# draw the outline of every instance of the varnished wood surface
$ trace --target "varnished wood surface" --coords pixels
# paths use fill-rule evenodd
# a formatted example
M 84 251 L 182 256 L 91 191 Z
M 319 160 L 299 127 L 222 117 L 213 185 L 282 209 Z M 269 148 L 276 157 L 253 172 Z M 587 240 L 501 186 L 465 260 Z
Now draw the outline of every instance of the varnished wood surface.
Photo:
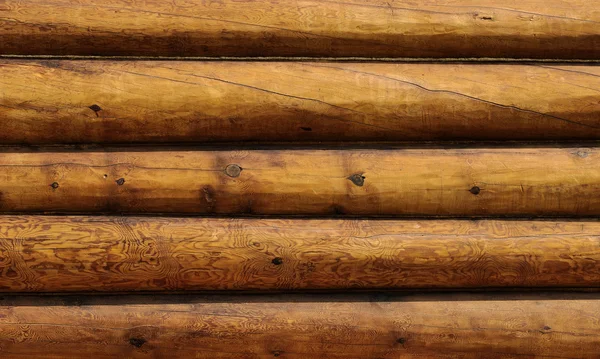
M 600 287 L 600 223 L 596 221 L 571 221 L 358 220 L 246 219 L 122 217 L 0 216 L 0 292 L 44 292 L 228 290 L 312 290 L 437 288 L 441 289 L 507 287 Z
M 119 143 L 210 143 L 340 141 L 500 140 L 600 140 L 600 66 L 415 64 L 274 62 L 35 61 L 0 60 L 0 144 Z
M 600 215 L 600 170 L 597 148 L 494 148 L 438 149 L 271 150 L 209 151 L 131 149 L 127 151 L 25 152 L 0 152 L 0 212 L 115 213 L 232 214 L 261 215 L 454 216 L 591 216 Z
M 3 0 L 0 4 L 0 54 L 65 55 L 213 56 L 325 56 L 461 58 L 466 57 L 597 59 L 600 55 L 600 11 L 595 2 L 584 0 L 478 0 L 431 0 L 421 1 L 397 0 L 349 0 L 345 1 L 319 0 L 268 0 L 250 1 L 228 0 L 209 1 L 201 0 L 154 0 L 138 1 L 116 0 Z
M 0 354 L 5 358 L 218 358 L 222 359 L 289 358 L 293 359 L 328 358 L 342 359 L 469 358 L 501 359 L 534 358 L 597 358 L 600 350 L 600 334 L 598 330 L 600 300 L 597 294 L 571 294 L 505 295 L 378 295 L 327 296 L 323 295 L 251 296 L 180 296 L 35 298 L 21 297 L 5 297 L 0 303 Z

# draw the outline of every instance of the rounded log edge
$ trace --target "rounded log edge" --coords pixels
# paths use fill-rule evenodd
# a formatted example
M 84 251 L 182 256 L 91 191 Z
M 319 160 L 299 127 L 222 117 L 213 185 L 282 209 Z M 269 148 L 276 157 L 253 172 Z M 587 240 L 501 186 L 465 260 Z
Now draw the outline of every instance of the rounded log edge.
M 509 0 L 450 1 L 366 0 L 327 1 L 319 0 L 242 1 L 234 0 L 205 1 L 197 0 L 177 1 L 147 0 L 142 2 L 83 0 L 56 0 L 49 2 L 30 0 L 4 0 L 0 5 L 0 38 L 0 54 L 43 55 L 225 56 L 280 56 L 339 57 L 356 56 L 372 58 L 385 57 L 469 58 L 474 57 L 558 59 L 598 59 L 600 52 L 599 12 L 594 2 L 583 0 L 570 0 L 567 5 L 560 0 L 530 0 L 517 2 Z
M 251 359 L 276 357 L 299 359 L 322 358 L 352 359 L 439 358 L 596 358 L 600 347 L 598 325 L 600 298 L 598 293 L 474 294 L 431 294 L 278 295 L 212 296 L 185 295 L 155 296 L 91 296 L 53 297 L 5 296 L 0 299 L 0 352 L 3 358 L 112 358 L 116 357 L 139 358 L 154 357 Z
M 489 220 L 388 220 L 183 218 L 79 216 L 26 216 L 0 216 L 0 292 L 9 293 L 212 291 L 339 291 L 440 289 L 533 288 L 600 288 L 600 222 L 593 220 L 566 221 L 562 220 L 531 221 Z

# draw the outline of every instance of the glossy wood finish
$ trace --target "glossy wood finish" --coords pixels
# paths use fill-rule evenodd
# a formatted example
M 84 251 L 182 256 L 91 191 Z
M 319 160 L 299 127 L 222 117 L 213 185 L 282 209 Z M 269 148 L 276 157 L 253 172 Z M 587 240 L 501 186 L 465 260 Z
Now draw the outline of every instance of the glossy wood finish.
M 377 220 L 230 219 L 203 218 L 0 216 L 0 292 L 31 292 L 207 290 L 303 290 L 441 288 L 540 287 L 600 287 L 600 221 L 497 221 L 433 220 L 409 221 Z
M 600 300 L 597 294 L 572 294 L 535 295 L 493 295 L 395 295 L 383 296 L 363 295 L 341 296 L 310 295 L 264 296 L 209 296 L 81 297 L 51 298 L 5 297 L 0 308 L 0 352 L 3 358 L 160 358 L 164 357 L 218 359 L 282 358 L 299 359 L 322 358 L 349 359 L 380 358 L 392 359 L 419 358 L 597 358 L 600 350 L 600 335 L 598 331 Z
M 164 150 L 148 151 L 132 148 L 126 151 L 66 152 L 0 152 L 0 212 L 43 212 L 235 214 L 257 215 L 272 214 L 392 216 L 399 215 L 456 216 L 600 216 L 600 198 L 595 195 L 600 189 L 600 167 L 597 148 L 512 148 L 349 150 L 268 150 L 212 151 Z
M 3 125 L 0 137 L 0 144 L 113 143 L 210 143 L 340 141 L 501 140 L 600 140 L 600 66 L 518 65 L 400 64 L 368 63 L 246 62 L 54 61 L 0 60 L 0 115 Z
M 321 0 L 261 0 L 257 1 L 223 0 L 214 1 L 196 0 L 151 0 L 139 1 L 117 0 L 2 0 L 0 4 L 0 54 L 189 56 L 326 56 L 463 58 L 469 57 L 597 59 L 600 55 L 600 10 L 593 1 L 583 0 L 459 0 L 424 0 L 419 2 L 406 0 L 349 0 L 345 1 Z

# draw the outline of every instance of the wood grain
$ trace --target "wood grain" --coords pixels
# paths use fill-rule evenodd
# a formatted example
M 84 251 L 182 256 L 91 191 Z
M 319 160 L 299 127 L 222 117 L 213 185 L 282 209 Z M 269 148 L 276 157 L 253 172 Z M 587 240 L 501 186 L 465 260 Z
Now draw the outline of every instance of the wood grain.
M 415 64 L 272 62 L 30 61 L 0 60 L 0 117 L 3 125 L 0 137 L 0 144 L 146 143 L 210 143 L 347 141 L 530 140 L 596 140 L 600 138 L 600 66 Z
M 0 152 L 0 212 L 113 213 L 234 214 L 257 215 L 460 216 L 595 216 L 600 214 L 600 198 L 595 195 L 600 189 L 600 168 L 597 148 L 513 148 L 346 150 L 246 150 L 234 151 L 146 150 L 134 147 L 126 151 L 26 152 Z
M 600 350 L 600 335 L 598 331 L 600 300 L 597 294 L 572 294 L 505 295 L 363 295 L 341 296 L 312 295 L 262 296 L 212 296 L 76 297 L 54 298 L 5 297 L 0 308 L 0 352 L 3 358 L 189 358 L 222 359 L 287 358 L 294 359 L 327 358 L 343 359 L 468 358 L 510 359 L 523 358 L 597 358 Z
M 600 283 L 600 221 L 552 221 L 370 220 L 237 219 L 197 218 L 5 216 L 0 217 L 0 292 L 84 292 L 215 290 L 310 290 L 437 288 L 441 289 L 507 287 L 597 287 Z
M 600 57 L 600 10 L 593 1 L 581 0 L 459 0 L 426 0 L 417 2 L 406 0 L 349 0 L 345 1 L 321 0 L 263 0 L 255 1 L 221 0 L 208 1 L 202 0 L 151 0 L 139 1 L 117 0 L 3 0 L 0 4 L 0 53 L 30 55 L 127 55 L 150 56 L 325 56 L 462 58 L 475 57 L 575 59 L 596 59 Z

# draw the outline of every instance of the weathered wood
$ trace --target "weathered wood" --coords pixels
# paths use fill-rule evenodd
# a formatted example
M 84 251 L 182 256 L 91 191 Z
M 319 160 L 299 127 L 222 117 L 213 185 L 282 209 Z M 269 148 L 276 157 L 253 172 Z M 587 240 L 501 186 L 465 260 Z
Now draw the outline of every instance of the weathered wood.
M 399 295 L 381 296 L 363 295 L 341 296 L 310 295 L 264 296 L 207 296 L 81 297 L 51 298 L 5 297 L 0 303 L 0 353 L 3 358 L 205 358 L 283 358 L 298 359 L 321 358 L 353 359 L 376 358 L 490 358 L 597 358 L 600 347 L 598 324 L 600 301 L 598 294 L 571 294 L 522 295 Z
M 176 143 L 245 142 L 474 140 L 593 140 L 600 139 L 600 67 L 543 65 L 528 66 L 504 65 L 329 63 L 174 62 L 36 61 L 0 61 L 0 118 L 3 124 L 0 139 L 1 144 L 106 143 Z
M 600 216 L 600 197 L 595 195 L 600 189 L 600 167 L 597 148 L 496 148 L 451 149 L 257 150 L 231 151 L 144 150 L 134 148 L 126 151 L 64 152 L 0 152 L 0 212 L 61 212 L 229 214 L 378 215 L 492 216 L 497 215 L 524 216 Z
M 600 283 L 600 221 L 481 221 L 439 220 L 412 221 L 370 220 L 234 219 L 123 217 L 80 217 L 0 216 L 0 292 L 146 291 L 181 290 L 257 290 L 467 288 L 512 287 L 597 287 Z
M 250 1 L 228 0 L 211 1 L 197 0 L 175 1 L 151 0 L 139 1 L 117 0 L 56 0 L 50 1 L 28 0 L 3 0 L 0 4 L 0 54 L 194 56 L 335 56 L 386 57 L 481 57 L 595 59 L 600 58 L 600 10 L 595 2 L 586 0 L 479 0 L 426 0 L 417 2 L 405 0 L 348 0 L 343 2 L 328 0 L 310 0 Z

